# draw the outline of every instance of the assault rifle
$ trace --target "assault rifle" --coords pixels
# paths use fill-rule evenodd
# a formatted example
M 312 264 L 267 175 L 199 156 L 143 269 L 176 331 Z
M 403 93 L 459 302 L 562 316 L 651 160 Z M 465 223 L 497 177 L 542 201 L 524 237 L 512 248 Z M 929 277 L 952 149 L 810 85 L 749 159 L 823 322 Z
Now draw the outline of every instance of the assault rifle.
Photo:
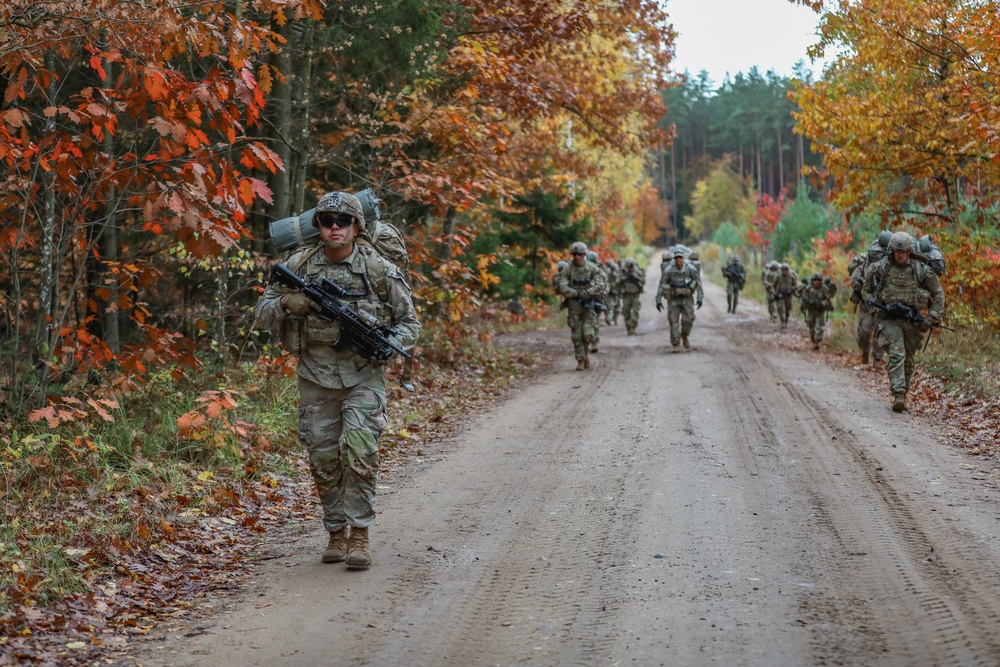
M 340 322 L 342 334 L 340 340 L 334 345 L 334 349 L 341 349 L 348 344 L 353 344 L 362 357 L 379 361 L 389 360 L 394 350 L 406 359 L 411 356 L 387 337 L 398 335 L 396 330 L 381 323 L 371 314 L 350 308 L 340 300 L 348 294 L 341 286 L 325 278 L 319 283 L 304 280 L 279 262 L 274 268 L 271 277 L 271 282 L 299 290 L 319 307 L 317 315 L 324 320 Z
M 793 287 L 789 289 L 783 290 L 777 293 L 771 298 L 769 299 L 769 303 L 776 302 L 788 296 L 793 294 L 794 290 Z
M 606 312 L 608 311 L 608 307 L 604 303 L 600 302 L 595 299 L 591 299 L 581 304 L 587 309 L 596 311 L 597 313 Z
M 883 304 L 878 303 L 872 299 L 863 304 L 874 310 L 879 310 L 889 319 L 901 319 L 918 326 L 928 325 L 932 329 L 943 329 L 954 332 L 955 330 L 940 323 L 928 317 L 925 317 L 916 310 L 901 302 L 894 302 Z

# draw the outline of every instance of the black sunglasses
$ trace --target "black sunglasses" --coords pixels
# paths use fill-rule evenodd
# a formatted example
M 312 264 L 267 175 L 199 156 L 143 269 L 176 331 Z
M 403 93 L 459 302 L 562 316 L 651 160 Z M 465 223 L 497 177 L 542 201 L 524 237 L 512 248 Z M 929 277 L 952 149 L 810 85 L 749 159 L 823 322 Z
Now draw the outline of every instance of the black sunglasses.
M 355 221 L 353 217 L 347 216 L 324 216 L 319 219 L 318 223 L 320 227 L 329 229 L 335 226 L 339 228 L 345 228 L 351 226 Z
M 582 252 L 573 252 L 572 255 L 575 256 L 582 256 L 586 255 L 586 253 Z

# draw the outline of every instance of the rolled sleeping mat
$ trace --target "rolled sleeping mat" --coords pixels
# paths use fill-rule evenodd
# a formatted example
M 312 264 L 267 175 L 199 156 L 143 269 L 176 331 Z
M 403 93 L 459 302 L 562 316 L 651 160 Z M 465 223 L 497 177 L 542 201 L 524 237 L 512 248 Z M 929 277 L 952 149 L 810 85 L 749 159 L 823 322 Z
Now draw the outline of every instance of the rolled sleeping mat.
M 302 214 L 278 220 L 270 223 L 269 230 L 272 242 L 277 253 L 283 253 L 302 245 L 307 244 L 319 238 L 320 233 L 318 228 L 312 225 L 312 220 L 315 209 L 310 209 Z

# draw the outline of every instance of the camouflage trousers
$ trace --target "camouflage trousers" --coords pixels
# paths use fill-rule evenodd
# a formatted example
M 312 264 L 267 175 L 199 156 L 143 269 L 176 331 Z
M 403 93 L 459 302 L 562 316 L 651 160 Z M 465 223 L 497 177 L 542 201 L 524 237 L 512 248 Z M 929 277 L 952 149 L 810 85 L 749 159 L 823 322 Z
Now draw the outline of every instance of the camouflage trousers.
M 676 346 L 681 343 L 681 339 L 689 336 L 696 318 L 693 297 L 683 297 L 668 299 L 667 310 L 668 320 L 670 328 L 670 337 L 671 345 Z
M 571 338 L 573 343 L 575 356 L 577 360 L 585 358 L 592 343 L 596 342 L 597 328 L 597 311 L 583 307 L 579 302 L 570 301 L 567 323 L 571 330 Z
M 734 312 L 738 302 L 739 293 L 741 289 L 736 282 L 731 281 L 727 281 L 727 285 L 726 289 L 727 295 L 727 303 L 730 309 Z
M 856 341 L 859 348 L 862 352 L 866 352 L 874 345 L 874 349 L 871 354 L 876 360 L 880 360 L 883 356 L 882 351 L 877 342 L 875 334 L 876 320 L 873 314 L 867 306 L 859 305 L 858 318 L 856 330 Z
M 923 341 L 923 333 L 914 325 L 902 320 L 884 320 L 878 319 L 876 324 L 877 338 L 877 344 L 887 351 L 887 372 L 891 394 L 895 395 L 908 393 L 914 369 L 914 360 L 916 352 Z
M 776 313 L 782 324 L 786 324 L 792 312 L 793 306 L 793 299 L 792 295 L 788 295 L 774 302 Z
M 328 389 L 299 376 L 299 437 L 308 449 L 310 466 L 323 511 L 323 522 L 326 531 L 335 532 L 346 526 L 365 527 L 374 522 L 376 487 L 379 464 L 378 438 L 387 424 L 385 379 L 380 375 L 348 389 Z
M 812 342 L 817 343 L 822 342 L 824 335 L 824 328 L 826 320 L 826 314 L 825 310 L 811 309 L 804 310 L 806 324 L 810 334 L 810 338 Z
M 777 316 L 777 309 L 776 302 L 772 300 L 774 296 L 773 291 L 767 288 L 765 288 L 767 303 L 768 312 L 770 317 L 773 318 Z
M 640 298 L 642 294 L 637 293 L 633 294 L 623 294 L 623 309 L 622 313 L 624 318 L 624 323 L 628 331 L 634 330 L 637 326 L 641 304 Z
M 613 321 L 616 325 L 619 315 L 623 313 L 623 303 L 624 299 L 623 294 L 619 291 L 612 299 L 612 303 L 611 307 L 613 311 L 612 314 Z

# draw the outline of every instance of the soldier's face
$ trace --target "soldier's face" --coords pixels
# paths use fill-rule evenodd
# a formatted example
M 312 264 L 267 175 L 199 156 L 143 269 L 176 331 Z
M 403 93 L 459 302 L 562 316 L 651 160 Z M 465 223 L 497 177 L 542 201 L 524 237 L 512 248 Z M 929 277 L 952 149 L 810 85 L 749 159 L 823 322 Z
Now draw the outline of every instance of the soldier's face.
M 574 253 L 572 261 L 575 266 L 580 267 L 586 264 L 586 257 L 585 253 Z
M 906 264 L 910 255 L 910 251 L 906 250 L 893 250 L 893 259 L 896 264 Z
M 676 267 L 679 269 L 683 267 L 684 262 L 684 258 L 679 256 L 674 258 L 674 262 Z
M 358 233 L 359 228 L 356 222 L 348 216 L 325 217 L 320 223 L 321 238 L 328 247 L 335 248 L 339 248 L 347 246 L 353 242 Z
M 812 283 L 813 287 L 818 288 L 820 287 L 822 283 L 821 279 L 812 279 Z

